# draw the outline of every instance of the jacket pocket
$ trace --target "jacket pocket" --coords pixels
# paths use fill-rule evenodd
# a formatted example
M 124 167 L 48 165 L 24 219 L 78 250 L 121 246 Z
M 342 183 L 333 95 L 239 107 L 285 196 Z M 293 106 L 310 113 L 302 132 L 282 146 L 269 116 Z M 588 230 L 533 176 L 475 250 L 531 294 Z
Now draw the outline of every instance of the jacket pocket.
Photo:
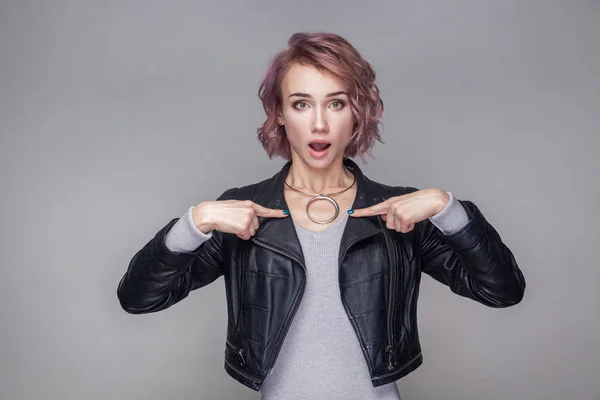
M 226 340 L 226 360 L 229 361 L 234 362 L 236 365 L 243 366 L 246 364 L 246 359 L 244 354 L 244 350 L 238 347 L 233 345 L 229 340 Z

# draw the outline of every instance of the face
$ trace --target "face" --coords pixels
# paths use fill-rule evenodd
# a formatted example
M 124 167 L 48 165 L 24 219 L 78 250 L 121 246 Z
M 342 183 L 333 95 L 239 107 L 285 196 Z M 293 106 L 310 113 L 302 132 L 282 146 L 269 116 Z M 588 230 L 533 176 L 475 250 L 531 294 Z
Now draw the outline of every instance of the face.
M 302 162 L 313 168 L 326 168 L 336 161 L 341 161 L 346 147 L 351 139 L 355 119 L 351 109 L 346 86 L 342 80 L 329 72 L 319 70 L 314 67 L 295 64 L 288 71 L 282 81 L 282 108 L 279 120 L 280 124 L 285 126 L 287 136 L 291 146 L 292 156 L 292 162 Z

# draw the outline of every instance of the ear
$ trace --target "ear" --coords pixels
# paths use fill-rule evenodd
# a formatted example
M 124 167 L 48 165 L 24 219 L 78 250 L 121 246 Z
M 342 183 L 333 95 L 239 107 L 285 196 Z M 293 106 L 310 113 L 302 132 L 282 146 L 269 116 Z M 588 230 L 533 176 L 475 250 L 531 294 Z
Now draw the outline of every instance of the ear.
M 279 115 L 278 120 L 279 125 L 283 125 L 282 126 L 284 125 L 283 119 L 281 115 Z

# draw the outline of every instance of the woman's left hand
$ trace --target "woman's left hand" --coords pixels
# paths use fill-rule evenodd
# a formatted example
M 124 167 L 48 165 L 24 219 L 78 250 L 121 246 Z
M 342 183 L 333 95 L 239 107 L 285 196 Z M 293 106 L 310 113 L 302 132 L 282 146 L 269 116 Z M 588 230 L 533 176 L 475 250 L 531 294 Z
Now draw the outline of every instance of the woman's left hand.
M 420 190 L 400 196 L 392 197 L 383 202 L 367 208 L 359 209 L 354 210 L 350 215 L 352 217 L 360 217 L 382 215 L 382 218 L 386 223 L 387 228 L 400 232 L 405 233 L 409 232 L 414 229 L 415 224 L 431 217 L 442 211 L 449 201 L 449 196 L 447 192 L 437 188 L 429 188 Z

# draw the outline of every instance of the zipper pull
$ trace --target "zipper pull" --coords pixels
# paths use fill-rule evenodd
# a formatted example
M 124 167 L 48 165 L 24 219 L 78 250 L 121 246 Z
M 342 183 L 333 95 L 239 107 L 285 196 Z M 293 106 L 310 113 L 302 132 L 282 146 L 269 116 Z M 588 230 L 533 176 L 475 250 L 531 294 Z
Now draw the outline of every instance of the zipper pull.
M 243 355 L 243 349 L 239 349 L 238 351 L 238 355 L 240 359 L 240 365 L 244 365 L 245 363 L 245 359 Z

